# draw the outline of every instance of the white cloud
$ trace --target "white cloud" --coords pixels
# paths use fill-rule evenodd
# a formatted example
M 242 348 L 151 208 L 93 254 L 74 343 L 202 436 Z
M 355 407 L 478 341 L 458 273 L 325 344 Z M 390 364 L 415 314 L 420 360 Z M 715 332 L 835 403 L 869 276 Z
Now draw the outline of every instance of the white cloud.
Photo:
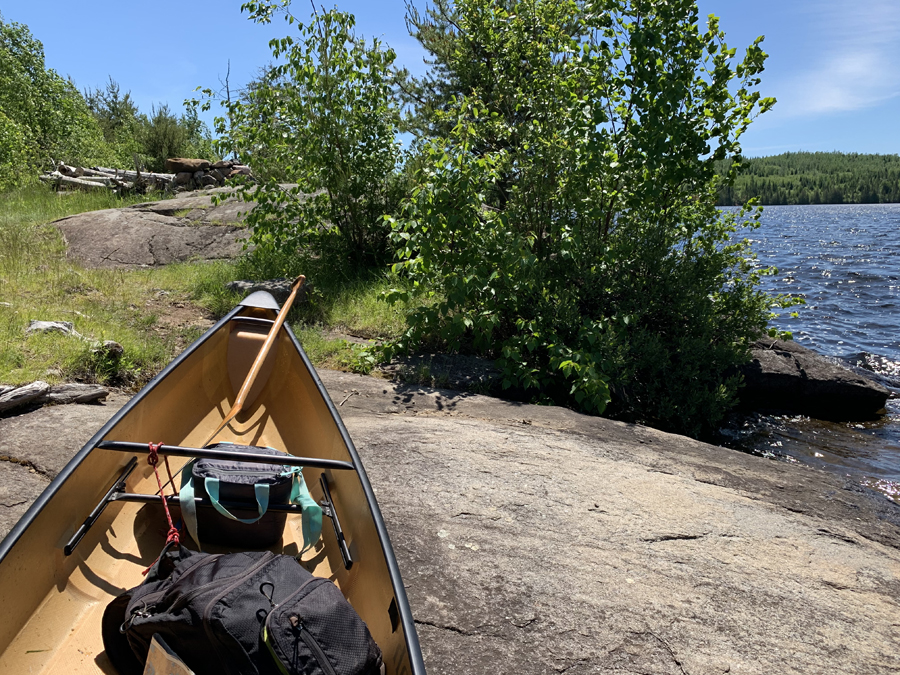
M 813 4 L 805 13 L 808 24 L 805 29 L 816 42 L 806 45 L 811 57 L 807 65 L 785 81 L 777 94 L 779 113 L 792 116 L 859 110 L 900 95 L 900 2 L 882 0 L 854 3 L 836 0 Z

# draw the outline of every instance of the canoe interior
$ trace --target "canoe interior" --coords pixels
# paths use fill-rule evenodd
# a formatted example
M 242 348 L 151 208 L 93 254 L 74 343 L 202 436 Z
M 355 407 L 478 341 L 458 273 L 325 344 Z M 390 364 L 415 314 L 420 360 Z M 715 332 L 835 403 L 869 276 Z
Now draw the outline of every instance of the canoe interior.
M 0 594 L 5 608 L 0 630 L 0 673 L 116 673 L 104 653 L 100 628 L 101 614 L 111 598 L 142 581 L 142 571 L 154 562 L 164 542 L 165 521 L 161 506 L 113 502 L 68 558 L 62 548 L 135 454 L 94 448 L 70 465 L 71 472 L 0 563 Z M 227 412 L 264 338 L 267 326 L 234 320 L 223 323 L 148 391 L 100 439 L 201 447 Z M 388 674 L 412 673 L 409 653 L 381 540 L 359 475 L 354 471 L 326 470 L 333 498 L 355 565 L 345 570 L 330 521 L 323 517 L 323 535 L 315 549 L 304 553 L 303 564 L 316 575 L 332 579 L 362 617 L 383 652 Z M 325 400 L 286 331 L 282 331 L 243 412 L 215 440 L 274 447 L 295 455 L 354 461 Z M 157 493 L 156 480 L 143 453 L 127 484 L 128 492 Z M 303 547 L 299 516 L 289 516 L 282 541 L 273 551 L 295 554 Z M 321 500 L 320 469 L 304 468 L 304 476 L 314 499 Z M 241 315 L 274 319 L 272 310 L 242 308 Z M 186 460 L 171 458 L 172 470 L 178 470 Z M 223 548 L 204 546 L 205 551 L 224 552 Z M 185 534 L 185 544 L 195 547 Z

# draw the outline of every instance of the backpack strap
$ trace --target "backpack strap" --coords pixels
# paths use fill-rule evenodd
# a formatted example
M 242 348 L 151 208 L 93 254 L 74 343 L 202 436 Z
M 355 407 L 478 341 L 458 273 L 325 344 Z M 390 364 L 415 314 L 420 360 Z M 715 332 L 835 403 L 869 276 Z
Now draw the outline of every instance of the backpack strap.
M 287 467 L 282 475 L 293 475 L 293 485 L 290 499 L 292 504 L 301 506 L 301 518 L 303 538 L 303 548 L 300 553 L 301 554 L 314 545 L 320 539 L 322 526 L 322 508 L 311 496 L 305 482 L 301 467 Z
M 189 533 L 194 540 L 199 550 L 202 550 L 198 532 L 198 526 L 193 477 L 193 469 L 196 459 L 193 459 L 186 463 L 181 473 L 181 488 L 179 494 L 179 501 L 181 508 L 182 520 Z

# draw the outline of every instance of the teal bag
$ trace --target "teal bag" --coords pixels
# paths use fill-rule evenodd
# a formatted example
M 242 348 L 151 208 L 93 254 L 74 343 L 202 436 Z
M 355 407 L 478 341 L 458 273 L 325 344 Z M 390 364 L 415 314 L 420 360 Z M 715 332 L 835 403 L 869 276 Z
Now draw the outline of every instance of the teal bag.
M 310 495 L 300 467 L 290 467 L 277 463 L 277 456 L 284 454 L 272 448 L 246 446 L 228 443 L 221 443 L 210 447 L 219 450 L 232 450 L 274 455 L 272 464 L 262 464 L 233 460 L 196 459 L 189 462 L 181 472 L 180 500 L 182 507 L 182 518 L 188 531 L 199 547 L 201 542 L 245 549 L 266 548 L 276 543 L 282 536 L 287 514 L 283 511 L 269 511 L 270 504 L 293 504 L 301 507 L 301 513 L 304 551 L 319 540 L 322 523 L 322 509 Z M 195 497 L 208 498 L 214 509 L 196 509 Z M 246 504 L 246 508 L 226 509 L 221 502 Z

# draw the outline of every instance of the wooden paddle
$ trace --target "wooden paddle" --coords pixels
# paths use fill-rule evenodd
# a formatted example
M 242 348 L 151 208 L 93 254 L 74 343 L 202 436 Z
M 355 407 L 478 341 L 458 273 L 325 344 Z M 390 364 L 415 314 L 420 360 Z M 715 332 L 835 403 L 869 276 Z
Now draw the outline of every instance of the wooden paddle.
M 281 309 L 244 381 L 235 401 L 230 410 L 216 429 L 202 446 L 208 445 L 224 427 L 238 415 L 242 408 L 247 396 L 252 388 L 266 358 L 285 320 L 298 292 L 306 280 L 305 275 L 299 275 L 292 285 L 291 292 Z

